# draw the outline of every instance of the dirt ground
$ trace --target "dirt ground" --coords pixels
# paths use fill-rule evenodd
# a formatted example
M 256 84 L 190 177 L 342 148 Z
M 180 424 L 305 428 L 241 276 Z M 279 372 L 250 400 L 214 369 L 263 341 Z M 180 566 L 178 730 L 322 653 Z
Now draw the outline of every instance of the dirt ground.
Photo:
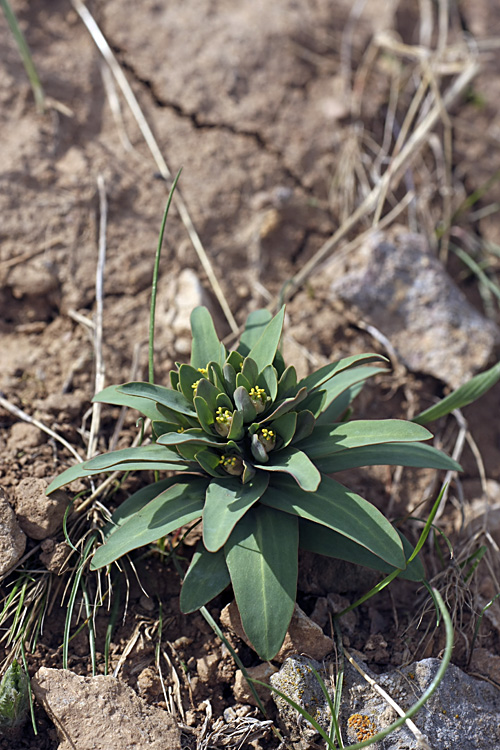
M 440 28 L 432 3 L 397 0 L 254 1 L 190 0 L 183 2 L 95 0 L 88 5 L 128 81 L 172 175 L 181 167 L 180 192 L 236 324 L 293 288 L 288 304 L 285 352 L 301 373 L 351 352 L 387 351 L 349 307 L 331 299 L 329 288 L 333 272 L 326 257 L 292 288 L 288 285 L 365 199 L 396 155 L 397 138 L 422 80 L 429 75 L 426 97 L 444 91 L 475 61 L 482 66 L 435 125 L 380 202 L 382 218 L 403 205 L 393 222 L 423 234 L 472 305 L 499 325 L 500 205 L 500 7 L 488 1 L 439 3 L 448 13 Z M 12 0 L 47 96 L 47 111 L 38 114 L 18 51 L 4 18 L 0 15 L 0 395 L 9 403 L 53 429 L 84 457 L 89 437 L 90 401 L 95 391 L 95 355 L 91 322 L 96 310 L 96 273 L 102 212 L 98 184 L 101 179 L 107 207 L 102 354 L 106 384 L 147 377 L 148 314 L 154 254 L 168 189 L 161 161 L 154 158 L 118 86 L 76 8 L 69 0 Z M 110 666 L 146 699 L 171 710 L 185 727 L 185 746 L 194 748 L 209 699 L 216 718 L 235 702 L 232 689 L 236 665 L 200 615 L 184 616 L 178 611 L 179 576 L 170 559 L 149 551 L 136 560 L 137 576 L 129 570 L 129 590 L 115 596 L 128 601 L 126 620 L 118 619 L 111 641 Z M 156 379 L 163 383 L 173 363 L 189 356 L 183 309 L 200 294 L 214 313 L 220 334 L 230 336 L 234 323 L 224 312 L 177 206 L 169 217 L 160 273 L 156 344 Z M 439 655 L 443 642 L 432 630 L 430 611 L 417 631 L 426 596 L 412 584 L 396 581 L 393 587 L 357 610 L 357 627 L 349 642 L 376 671 L 399 666 L 417 656 Z M 462 560 L 474 551 L 461 527 L 461 506 L 481 497 L 481 478 L 500 483 L 500 387 L 496 387 L 476 406 L 463 410 L 477 453 L 467 443 L 461 459 L 464 471 L 439 522 Z M 75 460 L 65 448 L 0 405 L 0 487 L 12 498 L 23 478 L 49 480 Z M 429 471 L 407 470 L 401 475 L 386 468 L 353 472 L 346 482 L 394 518 L 427 514 L 438 487 Z M 479 675 L 482 667 L 469 660 L 479 603 L 497 594 L 490 562 L 467 583 L 428 546 L 423 555 L 431 575 L 439 573 L 456 612 L 458 638 L 453 661 Z M 447 383 L 402 369 L 367 386 L 356 407 L 357 417 L 405 417 L 446 392 Z M 63 576 L 52 575 L 42 632 L 28 657 L 31 673 L 43 666 L 59 666 L 67 598 Z M 371 583 L 357 572 L 341 587 L 334 567 L 303 557 L 298 600 L 307 614 L 318 612 L 318 600 L 335 590 L 353 602 Z M 91 674 L 86 628 L 71 640 L 68 667 L 81 674 Z M 57 748 L 55 730 L 39 709 L 39 737 L 23 736 L 19 748 Z M 333 254 L 371 227 L 373 210 L 367 210 L 347 228 Z M 114 433 L 118 409 L 103 409 L 97 448 L 106 450 Z M 500 630 L 485 617 L 478 643 L 488 653 L 499 654 Z M 104 671 L 104 640 L 110 613 L 104 605 L 96 615 L 98 671 Z M 145 478 L 137 475 L 99 501 L 112 508 Z M 48 573 L 39 559 L 38 542 L 29 541 L 29 571 L 47 585 Z M 446 451 L 453 450 L 457 427 L 452 419 L 436 426 Z M 115 447 L 129 446 L 136 433 L 133 415 L 127 415 Z M 161 612 L 164 691 L 155 662 L 160 602 Z M 236 638 L 232 640 L 245 666 L 257 664 L 257 656 Z M 215 619 L 231 597 L 227 592 L 208 607 Z M 452 249 L 456 246 L 470 255 L 481 273 L 473 272 Z M 269 734 L 253 747 L 278 747 L 278 741 Z M 200 667 L 200 660 L 215 655 L 209 676 Z M 8 655 L 7 622 L 2 622 L 3 657 Z M 188 543 L 180 550 L 182 565 L 193 550 Z M 1 582 L 3 598 L 13 578 Z M 402 204 L 411 189 L 415 199 Z M 406 530 L 416 540 L 417 526 Z

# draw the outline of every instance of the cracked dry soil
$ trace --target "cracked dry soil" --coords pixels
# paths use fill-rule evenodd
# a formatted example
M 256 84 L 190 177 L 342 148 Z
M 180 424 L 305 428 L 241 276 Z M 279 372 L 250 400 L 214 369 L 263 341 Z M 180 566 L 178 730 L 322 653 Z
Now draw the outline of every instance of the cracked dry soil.
M 390 28 L 408 43 L 416 43 L 418 24 L 414 2 L 371 0 L 353 26 L 348 17 L 353 5 L 348 0 L 256 1 L 194 0 L 183 2 L 96 0 L 88 4 L 128 77 L 172 173 L 183 167 L 180 186 L 193 220 L 238 323 L 252 309 L 265 305 L 334 231 L 343 217 L 332 193 L 339 159 L 353 129 L 344 89 L 346 39 L 353 71 L 358 67 L 375 32 Z M 92 39 L 68 0 L 12 0 L 48 97 L 56 104 L 43 115 L 36 114 L 23 66 L 4 18 L 0 15 L 0 217 L 0 321 L 1 349 L 0 390 L 8 400 L 48 424 L 80 450 L 94 381 L 93 348 L 87 329 L 75 321 L 74 310 L 90 318 L 94 309 L 98 224 L 97 175 L 104 177 L 109 208 L 105 284 L 103 352 L 107 383 L 129 380 L 134 357 L 139 362 L 136 378 L 146 377 L 148 312 L 153 256 L 167 190 L 126 105 L 113 111 L 115 92 Z M 167 706 L 154 665 L 154 637 L 160 599 L 164 618 L 163 638 L 180 679 L 186 722 L 195 730 L 204 722 L 203 700 L 210 699 L 216 717 L 232 702 L 235 667 L 200 616 L 183 617 L 178 610 L 179 579 L 174 569 L 151 556 L 139 563 L 139 578 L 147 583 L 148 599 L 132 576 L 128 617 L 114 633 L 111 660 L 114 668 L 132 637 L 138 637 L 119 675 L 153 704 Z M 318 273 L 290 302 L 290 360 L 305 372 L 310 365 L 302 350 L 317 364 L 378 346 L 342 309 L 329 301 L 327 285 Z M 497 123 L 500 82 L 498 58 L 490 55 L 470 97 L 454 111 L 456 171 L 464 191 L 473 192 L 500 166 Z M 350 646 L 361 651 L 374 670 L 401 664 L 420 637 L 412 631 L 407 643 L 404 628 L 417 615 L 413 585 L 397 582 L 392 590 L 361 610 Z M 179 304 L 175 283 L 182 269 L 193 269 L 209 290 L 200 263 L 175 210 L 168 223 L 159 288 L 156 376 L 161 383 L 175 360 L 186 356 L 184 344 L 164 322 Z M 0 485 L 10 497 L 23 478 L 51 479 L 71 458 L 35 429 L 19 429 L 12 414 L 0 409 Z M 405 416 L 408 390 L 426 405 L 443 387 L 429 378 L 410 377 L 404 388 L 387 378 L 368 388 L 358 404 L 358 417 Z M 487 404 L 466 413 L 490 479 L 500 482 L 498 421 L 490 403 L 499 404 L 498 386 Z M 381 143 L 391 81 L 381 63 L 363 102 L 362 129 Z M 500 11 L 486 0 L 456 10 L 450 22 L 480 40 L 500 34 Z M 65 610 L 57 600 L 46 623 L 29 668 L 61 666 L 61 642 Z M 324 566 L 305 559 L 298 597 L 308 615 L 334 586 L 335 570 L 326 581 Z M 391 498 L 392 480 L 386 470 L 351 475 L 349 485 L 384 509 Z M 409 471 L 396 499 L 402 514 L 426 491 L 428 474 Z M 41 750 L 58 747 L 55 731 L 38 709 L 39 737 L 24 733 L 17 747 Z M 72 640 L 69 667 L 80 675 L 89 674 L 88 641 L 83 631 Z M 484 240 L 499 242 L 498 219 L 488 212 L 474 220 L 477 233 Z M 117 411 L 104 409 L 100 449 L 104 449 L 114 429 Z M 464 487 L 478 486 L 476 464 L 471 453 L 464 453 Z M 355 573 L 341 593 L 353 601 L 370 583 Z M 498 652 L 498 632 L 485 622 L 481 646 Z M 117 447 L 129 445 L 136 430 L 129 414 Z M 450 534 L 459 526 L 458 512 L 451 508 L 441 523 Z M 97 614 L 100 670 L 107 616 Z M 245 666 L 255 665 L 255 656 L 243 643 L 234 641 Z M 424 643 L 422 656 L 437 655 L 443 643 L 438 637 Z M 225 319 L 207 290 L 221 333 L 230 333 Z M 473 282 L 461 286 L 478 307 L 482 306 Z M 228 599 L 223 596 L 210 609 L 216 617 Z M 499 200 L 498 183 L 492 185 L 487 202 Z M 195 734 L 186 734 L 186 744 L 194 748 Z M 278 746 L 270 735 L 260 747 Z M 132 478 L 124 489 L 131 491 L 140 480 Z M 465 663 L 459 646 L 455 661 Z

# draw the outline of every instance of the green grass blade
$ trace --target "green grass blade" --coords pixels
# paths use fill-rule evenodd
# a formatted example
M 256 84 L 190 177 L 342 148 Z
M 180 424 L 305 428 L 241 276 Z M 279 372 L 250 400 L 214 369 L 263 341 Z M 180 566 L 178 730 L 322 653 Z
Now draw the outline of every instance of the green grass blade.
M 45 111 L 45 97 L 43 89 L 27 43 L 8 0 L 0 0 L 0 4 L 3 10 L 12 33 L 17 44 L 20 55 L 31 85 L 37 109 L 42 113 Z
M 418 424 L 426 424 L 450 413 L 455 409 L 459 409 L 472 403 L 482 396 L 494 385 L 500 380 L 500 362 L 488 370 L 474 377 L 444 398 L 435 405 L 425 410 L 415 417 L 412 421 Z
M 159 273 L 159 267 L 166 223 L 170 207 L 173 197 L 182 169 L 182 167 L 178 172 L 174 180 L 169 193 L 161 225 L 153 273 L 151 296 L 149 331 L 148 371 L 150 385 L 154 383 L 154 347 L 155 325 L 157 290 L 157 285 Z

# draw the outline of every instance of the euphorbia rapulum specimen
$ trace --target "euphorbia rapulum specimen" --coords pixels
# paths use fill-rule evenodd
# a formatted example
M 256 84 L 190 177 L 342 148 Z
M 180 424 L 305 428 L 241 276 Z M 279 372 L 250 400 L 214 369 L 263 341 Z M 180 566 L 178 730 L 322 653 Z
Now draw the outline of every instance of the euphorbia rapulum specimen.
M 425 573 L 418 559 L 407 565 L 413 548 L 374 506 L 329 476 L 337 471 L 363 466 L 381 464 L 458 470 L 460 465 L 425 442 L 433 436 L 423 426 L 404 420 L 364 420 L 342 421 L 367 378 L 384 371 L 384 357 L 377 354 L 355 355 L 325 366 L 298 382 L 294 366 L 286 367 L 278 347 L 283 329 L 284 307 L 274 318 L 265 309 L 250 314 L 237 348 L 229 353 L 219 340 L 207 308 L 199 307 L 192 312 L 192 363 L 179 365 L 170 375 L 171 388 L 140 381 L 107 388 L 95 397 L 96 402 L 130 406 L 152 420 L 152 440 L 149 444 L 101 455 L 65 471 L 48 487 L 48 493 L 77 478 L 113 471 L 150 470 L 176 472 L 134 493 L 114 513 L 104 541 L 94 554 L 91 566 L 94 570 L 110 564 L 126 553 L 150 543 L 201 517 L 203 521 L 203 535 L 184 579 L 180 600 L 182 612 L 196 611 L 232 584 L 245 632 L 262 659 L 272 659 L 281 646 L 293 612 L 296 594 L 299 547 L 385 572 L 400 570 L 403 577 L 420 581 Z

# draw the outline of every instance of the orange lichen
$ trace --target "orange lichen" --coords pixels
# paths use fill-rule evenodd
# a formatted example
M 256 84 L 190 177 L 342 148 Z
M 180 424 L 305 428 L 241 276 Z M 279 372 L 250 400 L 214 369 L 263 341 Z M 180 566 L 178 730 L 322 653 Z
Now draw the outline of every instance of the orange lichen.
M 348 720 L 348 726 L 354 734 L 357 742 L 361 742 L 371 738 L 377 733 L 377 727 L 373 720 L 368 716 L 357 713 L 350 716 Z

